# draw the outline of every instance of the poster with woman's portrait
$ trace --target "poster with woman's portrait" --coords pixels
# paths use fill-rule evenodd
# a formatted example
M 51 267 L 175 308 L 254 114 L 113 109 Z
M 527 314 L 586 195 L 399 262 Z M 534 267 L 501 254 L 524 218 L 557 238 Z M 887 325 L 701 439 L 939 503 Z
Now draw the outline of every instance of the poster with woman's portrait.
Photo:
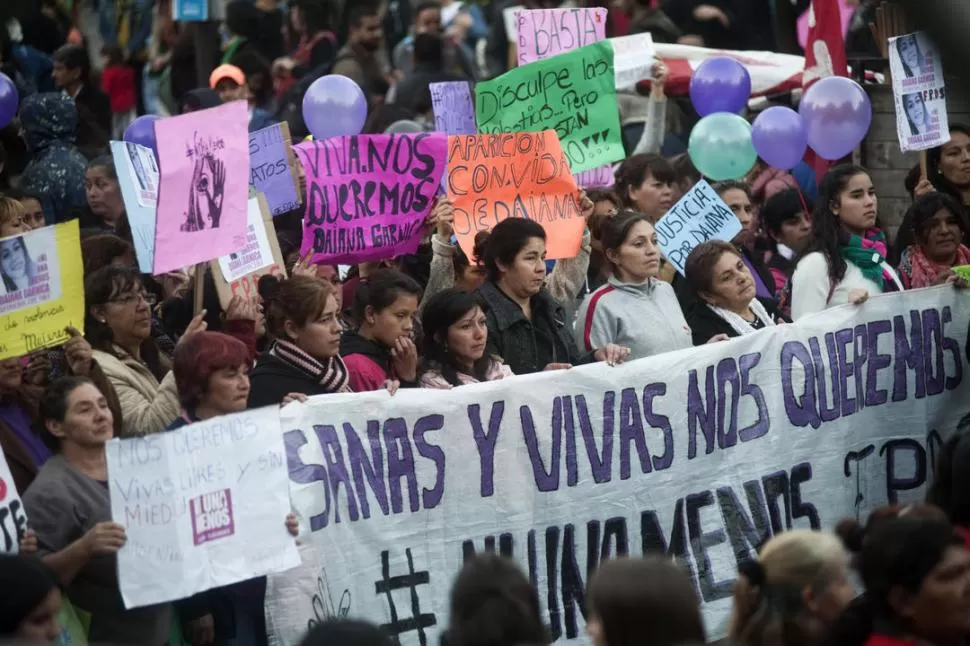
M 0 315 L 5 315 L 18 310 L 59 299 L 61 295 L 61 287 L 57 247 L 54 227 L 45 227 L 25 234 L 0 239 L 0 282 L 2 282 L 3 294 L 0 298 Z
M 898 138 L 902 151 L 917 151 L 933 148 L 949 141 L 949 131 L 946 107 L 946 93 L 941 63 L 937 49 L 922 31 L 890 39 L 888 48 L 893 86 Z

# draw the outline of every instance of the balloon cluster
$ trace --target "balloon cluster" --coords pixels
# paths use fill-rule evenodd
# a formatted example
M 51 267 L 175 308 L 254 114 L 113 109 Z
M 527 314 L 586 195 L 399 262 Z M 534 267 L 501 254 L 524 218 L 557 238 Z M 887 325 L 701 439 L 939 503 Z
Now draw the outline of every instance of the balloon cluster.
M 692 104 L 701 118 L 691 131 L 688 152 L 694 165 L 703 176 L 716 181 L 739 179 L 749 172 L 759 157 L 772 167 L 789 171 L 801 161 L 809 147 L 820 157 L 827 160 L 838 160 L 850 154 L 866 135 L 872 120 L 872 109 L 867 95 L 858 83 L 843 77 L 831 77 L 817 81 L 803 94 L 798 112 L 786 107 L 776 106 L 762 111 L 751 125 L 740 115 L 750 98 L 752 85 L 749 73 L 741 63 L 729 57 L 714 57 L 704 61 L 693 73 L 689 87 Z

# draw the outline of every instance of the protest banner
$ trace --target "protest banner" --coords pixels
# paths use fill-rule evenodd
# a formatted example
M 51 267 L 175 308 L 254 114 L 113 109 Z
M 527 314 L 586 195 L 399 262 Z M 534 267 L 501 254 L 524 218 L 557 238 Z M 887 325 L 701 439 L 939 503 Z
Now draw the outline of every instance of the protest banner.
M 155 121 L 160 180 L 153 273 L 158 274 L 201 263 L 238 250 L 245 246 L 247 225 L 246 214 L 250 173 L 249 164 L 248 108 L 245 101 L 237 101 L 213 108 Z
M 652 37 L 649 32 L 638 34 L 613 38 L 609 41 L 614 51 L 614 68 L 616 87 L 618 91 L 634 89 L 639 82 L 651 78 L 653 65 L 656 63 Z
M 0 553 L 15 554 L 19 551 L 19 542 L 27 529 L 27 517 L 10 469 L 2 450 L 0 450 L 0 535 L 2 539 L 0 543 Z
M 524 65 L 606 39 L 605 30 L 607 10 L 603 8 L 566 8 L 558 9 L 524 10 L 517 13 L 516 24 L 518 45 L 517 52 L 519 65 Z M 593 169 L 576 173 L 575 178 L 578 185 L 585 188 L 611 186 L 613 182 L 612 166 L 608 164 Z
M 73 219 L 66 222 L 34 230 L 24 234 L 0 239 L 0 359 L 22 356 L 33 351 L 62 344 L 70 338 L 66 328 L 71 325 L 83 333 L 84 313 L 83 265 L 81 255 L 78 219 Z
M 516 17 L 517 50 L 518 64 L 521 66 L 600 41 L 606 38 L 607 8 L 567 8 L 523 10 L 517 12 Z
M 294 148 L 306 174 L 307 194 L 301 257 L 313 252 L 312 263 L 353 264 L 384 259 L 415 252 L 420 241 L 424 222 L 430 211 L 444 172 L 447 155 L 447 136 L 441 133 L 398 134 L 346 136 L 302 143 Z
M 451 135 L 468 134 L 476 134 L 474 107 L 468 82 L 462 81 L 433 83 L 429 84 L 435 121 L 435 130 Z
M 479 82 L 476 86 L 476 116 L 479 133 L 486 134 L 555 130 L 569 159 L 571 171 L 577 173 L 623 159 L 625 155 L 623 146 L 614 85 L 613 50 L 607 42 L 599 42 L 512 70 L 492 80 Z
M 282 256 L 273 223 L 273 217 L 269 212 L 268 207 L 262 194 L 257 194 L 250 198 L 250 207 L 253 199 L 257 201 L 262 232 L 257 227 L 256 231 L 257 239 L 261 236 L 265 238 L 265 244 L 269 249 L 271 263 L 259 269 L 230 281 L 225 277 L 220 260 L 215 260 L 210 263 L 210 267 L 216 287 L 220 304 L 223 308 L 227 307 L 234 296 L 239 296 L 250 302 L 258 296 L 258 280 L 265 275 L 272 275 L 284 280 L 287 276 L 284 260 Z M 261 255 L 266 252 L 260 251 Z
M 912 151 L 925 150 L 942 145 L 950 140 L 946 103 L 946 93 L 941 61 L 936 47 L 922 31 L 890 38 L 888 48 L 899 142 L 902 151 Z
M 245 247 L 229 255 L 220 257 L 217 261 L 224 279 L 230 283 L 271 265 L 275 262 L 268 240 L 258 197 L 253 197 L 248 200 L 247 213 L 247 238 Z
M 708 240 L 721 240 L 729 242 L 742 230 L 741 224 L 737 217 L 706 181 L 702 179 L 691 188 L 657 223 L 655 227 L 658 239 L 658 245 L 665 258 L 683 276 L 686 259 L 695 247 Z
M 127 541 L 117 554 L 119 584 L 125 607 L 132 608 L 185 598 L 202 591 L 288 569 L 300 564 L 296 547 L 284 524 L 290 510 L 286 461 L 278 407 L 268 407 L 194 423 L 174 431 L 136 438 L 113 439 L 105 445 L 112 520 L 125 527 Z
M 541 609 L 553 641 L 584 640 L 585 583 L 600 561 L 620 554 L 665 553 L 676 558 L 692 577 L 711 640 L 724 635 L 738 563 L 755 555 L 755 545 L 789 528 L 832 528 L 844 516 L 864 520 L 878 505 L 919 502 L 932 475 L 932 458 L 967 410 L 964 352 L 970 318 L 970 302 L 951 286 L 876 296 L 862 307 L 845 306 L 729 341 L 650 357 L 612 368 L 601 363 L 554 374 L 540 373 L 442 391 L 423 390 L 314 397 L 306 405 L 282 409 L 294 511 L 309 524 L 304 565 L 269 581 L 266 614 L 274 617 L 274 644 L 297 644 L 311 622 L 339 612 L 378 623 L 403 645 L 434 644 L 446 625 L 450 587 L 464 560 L 490 549 L 515 559 L 538 588 Z
M 154 262 L 154 252 L 159 174 L 154 154 L 151 149 L 130 142 L 110 141 L 110 147 L 125 207 L 126 216 L 131 229 L 135 252 L 140 272 L 147 274 L 152 273 Z
M 546 247 L 548 259 L 570 258 L 577 255 L 586 223 L 579 206 L 577 187 L 569 170 L 569 165 L 556 134 L 552 130 L 539 133 L 514 133 L 490 135 L 465 135 L 449 137 L 447 194 L 454 207 L 454 230 L 460 246 L 469 258 L 473 257 L 474 238 L 478 232 L 491 230 L 496 224 L 509 217 L 525 217 L 539 223 L 547 233 Z
M 284 122 L 276 124 L 249 134 L 250 184 L 258 191 L 264 194 L 271 213 L 274 217 L 300 207 L 300 199 L 298 195 L 298 180 L 294 167 L 295 159 L 292 152 L 291 137 L 288 125 Z

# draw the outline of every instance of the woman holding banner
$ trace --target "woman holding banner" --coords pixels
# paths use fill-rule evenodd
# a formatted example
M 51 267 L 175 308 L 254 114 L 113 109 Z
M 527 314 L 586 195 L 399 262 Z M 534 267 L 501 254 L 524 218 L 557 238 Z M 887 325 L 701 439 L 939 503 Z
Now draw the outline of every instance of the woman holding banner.
M 37 535 L 38 555 L 56 574 L 74 607 L 90 614 L 89 639 L 91 643 L 151 645 L 168 643 L 171 625 L 171 605 L 163 604 L 126 610 L 119 589 L 116 554 L 126 541 L 125 528 L 111 520 L 105 445 L 114 436 L 112 413 L 104 396 L 88 378 L 66 377 L 54 383 L 45 393 L 40 407 L 41 417 L 57 452 L 44 466 L 23 497 L 24 508 Z
M 488 337 L 486 353 L 504 358 L 514 374 L 529 374 L 545 370 L 553 370 L 596 361 L 605 361 L 611 365 L 623 362 L 630 354 L 630 349 L 608 342 L 582 354 L 573 339 L 564 309 L 544 288 L 546 276 L 546 234 L 541 225 L 529 219 L 509 218 L 494 226 L 485 248 L 485 260 L 489 280 L 477 291 L 487 304 Z
M 602 252 L 611 269 L 608 282 L 587 297 L 578 310 L 574 333 L 578 345 L 588 351 L 611 343 L 630 348 L 630 359 L 637 359 L 691 347 L 691 331 L 682 313 L 673 289 L 669 283 L 658 279 L 661 257 L 654 228 L 644 215 L 627 210 L 603 220 L 600 229 Z
M 743 336 L 787 321 L 778 309 L 774 299 L 757 297 L 754 279 L 741 254 L 734 245 L 721 241 L 709 241 L 700 244 L 691 251 L 685 264 L 685 274 L 688 286 L 696 299 L 689 307 L 687 321 L 693 334 L 694 345 L 703 345 L 715 336 L 728 337 Z
M 877 199 L 872 181 L 865 169 L 854 165 L 841 165 L 830 170 L 822 180 L 813 216 L 811 241 L 799 259 L 789 285 L 791 292 L 791 318 L 796 321 L 803 317 L 846 303 L 862 304 L 873 294 L 902 290 L 903 286 L 895 272 L 886 261 L 887 247 L 884 234 L 877 226 Z

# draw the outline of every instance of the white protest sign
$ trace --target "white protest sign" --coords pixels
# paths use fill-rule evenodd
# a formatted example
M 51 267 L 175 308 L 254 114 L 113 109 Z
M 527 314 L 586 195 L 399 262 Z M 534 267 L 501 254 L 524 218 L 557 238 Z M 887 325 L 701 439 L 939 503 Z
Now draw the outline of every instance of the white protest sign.
M 127 220 L 131 229 L 134 246 L 139 268 L 142 273 L 151 273 L 154 260 L 154 244 L 157 209 L 157 190 L 159 179 L 158 167 L 152 149 L 129 142 L 111 141 L 110 147 L 125 208 Z
M 553 641 L 588 644 L 581 610 L 587 578 L 603 558 L 661 550 L 676 557 L 694 581 L 711 639 L 724 634 L 737 567 L 765 537 L 793 528 L 831 528 L 844 516 L 864 518 L 879 505 L 920 501 L 941 443 L 968 409 L 965 356 L 970 299 L 950 287 L 877 296 L 861 307 L 845 306 L 725 342 L 659 355 L 611 368 L 601 363 L 551 375 L 540 373 L 442 391 L 426 390 L 323 396 L 281 411 L 294 508 L 309 531 L 304 566 L 269 580 L 266 614 L 273 618 L 271 639 L 278 646 L 297 644 L 310 623 L 338 614 L 375 621 L 403 645 L 434 644 L 448 623 L 449 588 L 466 557 L 490 547 L 515 559 L 535 582 Z
M 0 544 L 0 553 L 11 553 L 16 554 L 19 550 L 19 541 L 27 529 L 27 517 L 10 470 L 3 453 L 0 450 L 0 533 L 2 537 Z
M 218 260 L 222 274 L 227 282 L 231 283 L 236 280 L 273 264 L 274 260 L 272 250 L 267 236 L 265 224 L 257 197 L 251 197 L 247 204 L 247 221 L 248 225 L 246 246 L 242 249 L 226 256 L 222 256 Z
M 188 597 L 199 592 L 291 568 L 300 563 L 293 537 L 288 534 L 284 522 L 290 510 L 287 469 L 277 406 L 197 422 L 175 431 L 136 438 L 111 440 L 106 448 L 112 519 L 126 528 L 127 542 L 117 555 L 121 594 L 127 609 Z
M 657 223 L 655 228 L 658 236 L 658 245 L 667 261 L 671 263 L 680 274 L 684 275 L 684 265 L 691 251 L 700 244 L 709 240 L 731 241 L 742 229 L 740 221 L 727 205 L 703 178 L 691 188 Z
M 926 150 L 943 144 L 950 140 L 946 103 L 946 94 L 942 67 L 938 51 L 923 31 L 890 38 L 888 48 L 896 114 L 897 130 L 901 150 L 906 151 Z
M 650 32 L 608 39 L 614 50 L 614 71 L 617 91 L 635 89 L 636 84 L 640 81 L 651 78 L 653 66 L 656 62 L 652 38 Z

